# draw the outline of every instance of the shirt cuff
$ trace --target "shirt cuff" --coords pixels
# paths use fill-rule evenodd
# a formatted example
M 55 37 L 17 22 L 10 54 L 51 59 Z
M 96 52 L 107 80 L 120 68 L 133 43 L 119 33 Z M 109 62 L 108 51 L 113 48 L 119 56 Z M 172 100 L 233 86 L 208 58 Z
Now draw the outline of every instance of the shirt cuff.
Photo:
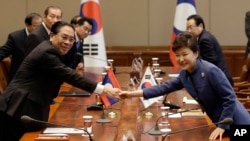
M 100 94 L 103 93 L 104 87 L 104 85 L 97 84 L 97 86 L 95 90 L 94 89 L 94 93 Z

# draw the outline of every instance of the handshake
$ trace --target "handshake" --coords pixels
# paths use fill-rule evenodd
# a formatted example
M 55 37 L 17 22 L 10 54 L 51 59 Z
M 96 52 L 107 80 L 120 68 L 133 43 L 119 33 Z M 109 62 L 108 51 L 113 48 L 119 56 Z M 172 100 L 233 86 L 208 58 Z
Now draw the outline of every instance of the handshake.
M 143 92 L 142 90 L 130 91 L 123 91 L 117 88 L 113 88 L 108 86 L 105 86 L 103 92 L 104 93 L 110 97 L 116 98 L 120 100 L 121 99 L 123 99 L 135 97 L 141 97 L 143 96 Z

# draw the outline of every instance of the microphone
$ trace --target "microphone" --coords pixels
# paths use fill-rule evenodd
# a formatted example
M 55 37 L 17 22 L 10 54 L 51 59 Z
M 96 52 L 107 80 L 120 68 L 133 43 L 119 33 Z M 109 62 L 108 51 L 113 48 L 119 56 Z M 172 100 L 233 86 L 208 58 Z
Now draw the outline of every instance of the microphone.
M 159 128 L 158 121 L 165 116 L 160 116 L 156 121 L 155 127 L 148 132 L 149 135 L 161 135 L 162 133 Z M 169 114 L 167 116 L 181 113 L 186 112 L 193 110 L 201 109 L 199 108 L 193 108 L 191 109 L 183 110 L 175 113 Z
M 22 116 L 21 117 L 21 121 L 28 123 L 29 122 L 33 122 L 31 121 L 35 122 L 45 124 L 53 125 L 62 127 L 73 128 L 79 130 L 81 130 L 87 133 L 90 141 L 94 141 L 90 133 L 86 130 L 82 128 L 77 128 L 66 125 L 55 123 L 43 121 L 34 119 L 29 116 L 25 115 L 24 115 Z
M 96 120 L 97 123 L 110 123 L 112 121 L 106 118 L 105 117 L 105 113 L 103 109 L 103 113 L 100 119 Z
M 171 134 L 174 134 L 183 132 L 192 130 L 201 128 L 206 127 L 213 125 L 221 124 L 225 125 L 229 125 L 233 123 L 233 119 L 231 118 L 227 118 L 223 119 L 223 120 L 216 123 L 215 123 L 204 125 L 199 126 L 195 127 L 182 130 L 172 132 L 168 132 L 162 139 L 162 141 L 164 141 L 165 138 Z

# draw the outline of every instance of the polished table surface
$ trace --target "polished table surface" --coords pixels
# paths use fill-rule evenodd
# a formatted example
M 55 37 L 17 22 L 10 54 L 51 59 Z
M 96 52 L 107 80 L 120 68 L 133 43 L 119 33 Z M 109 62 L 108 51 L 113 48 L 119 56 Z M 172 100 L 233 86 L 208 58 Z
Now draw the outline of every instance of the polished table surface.
M 103 111 L 88 111 L 86 107 L 91 104 L 96 103 L 96 95 L 94 93 L 89 97 L 64 97 L 58 96 L 55 100 L 56 104 L 51 105 L 51 109 L 49 122 L 66 125 L 71 127 L 82 128 L 83 126 L 83 122 L 82 115 L 91 115 L 94 117 L 93 124 L 93 139 L 96 141 L 121 141 L 122 137 L 131 131 L 133 136 L 136 141 L 158 141 L 162 140 L 162 136 L 153 136 L 148 134 L 148 131 L 154 127 L 157 119 L 161 116 L 159 110 L 162 103 L 155 103 L 146 110 L 144 110 L 139 98 L 135 98 L 122 100 L 115 104 L 111 108 L 107 108 Z M 208 138 L 214 127 L 208 117 L 187 117 L 182 116 L 181 118 L 168 118 L 172 132 L 183 130 L 198 126 L 209 125 L 208 127 L 172 134 L 165 141 L 169 139 L 177 141 L 208 141 Z M 128 67 L 117 67 L 116 74 L 117 79 L 121 85 L 121 89 L 126 90 L 128 89 L 129 79 L 130 78 L 129 73 L 131 69 Z M 182 100 L 184 96 L 190 98 L 185 89 L 171 93 L 167 98 L 167 99 L 178 104 L 183 108 L 193 108 L 194 105 L 183 104 Z M 85 76 L 98 82 L 102 81 L 102 76 L 103 68 L 89 68 L 85 70 Z M 41 131 L 33 132 L 27 133 L 22 137 L 21 141 L 32 141 Z M 89 139 L 79 134 L 70 134 L 70 141 L 88 141 Z M 65 83 L 62 86 L 60 91 L 81 91 L 80 89 L 72 87 L 71 85 Z M 106 118 L 111 119 L 113 122 L 104 124 L 94 122 L 101 118 L 103 112 L 105 113 Z M 161 68 L 168 73 L 172 71 L 171 68 L 166 67 Z M 109 116 L 110 111 L 116 113 L 116 117 Z M 150 117 L 144 114 L 149 111 L 154 115 Z M 225 137 L 222 141 L 229 141 L 229 138 Z M 167 75 L 164 75 L 164 80 L 169 79 Z

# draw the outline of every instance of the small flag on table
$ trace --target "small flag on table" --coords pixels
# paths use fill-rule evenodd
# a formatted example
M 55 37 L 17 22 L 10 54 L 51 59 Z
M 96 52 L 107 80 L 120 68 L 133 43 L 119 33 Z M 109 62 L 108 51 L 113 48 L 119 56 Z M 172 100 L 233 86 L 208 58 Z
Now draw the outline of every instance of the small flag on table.
M 107 74 L 106 74 L 104 79 L 102 83 L 102 85 L 109 85 L 111 87 L 116 88 L 120 88 L 120 86 L 116 78 L 112 69 L 111 67 L 109 70 L 108 68 Z M 119 99 L 109 97 L 105 94 L 100 94 L 100 97 L 105 107 L 109 107 L 119 101 L 117 100 Z

